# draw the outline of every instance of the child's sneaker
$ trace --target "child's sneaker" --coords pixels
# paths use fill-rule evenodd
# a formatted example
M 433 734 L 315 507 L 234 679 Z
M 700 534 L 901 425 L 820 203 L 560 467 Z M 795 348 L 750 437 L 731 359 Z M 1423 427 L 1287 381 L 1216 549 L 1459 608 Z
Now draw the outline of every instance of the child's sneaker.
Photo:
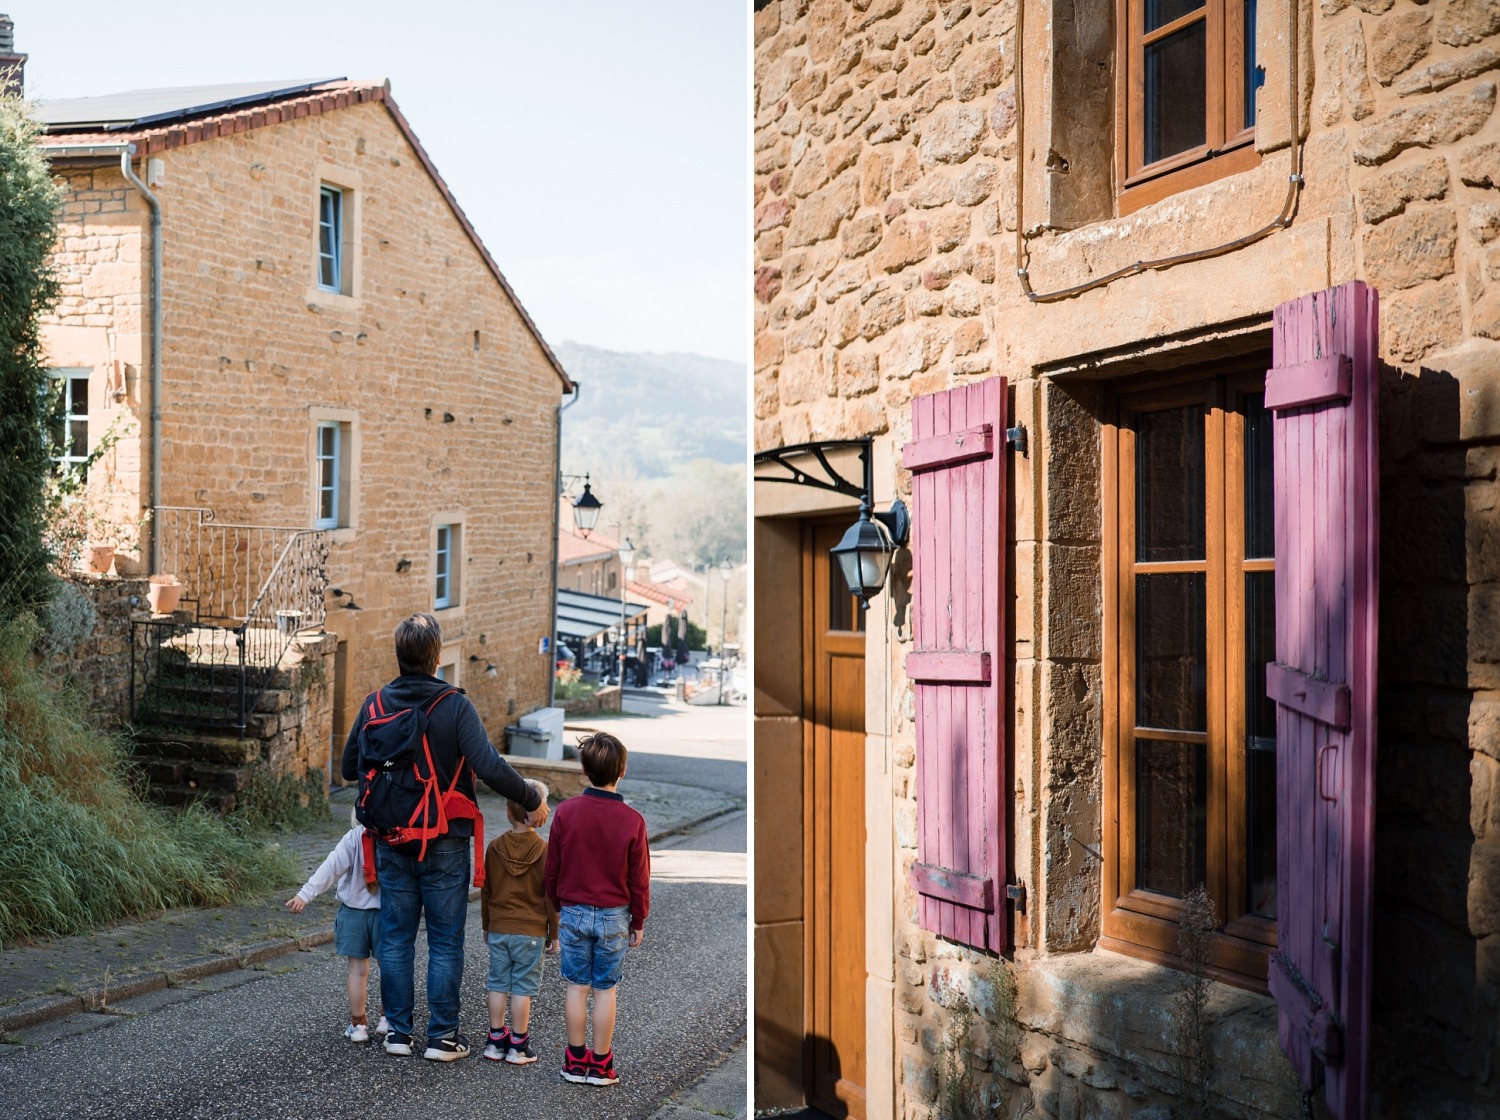
M 361 1023 L 347 1025 L 344 1030 L 344 1035 L 348 1041 L 356 1043 L 367 1043 L 370 1037 L 367 1024 Z
M 512 1042 L 512 1037 L 508 1029 L 503 1028 L 498 1031 L 493 1030 L 489 1031 L 487 1044 L 483 1053 L 485 1058 L 496 1061 L 507 1060 L 507 1055 Z
M 389 1031 L 383 1041 L 383 1047 L 387 1053 L 399 1056 L 408 1056 L 412 1054 L 411 1040 L 410 1036 L 393 1031 Z
M 614 1068 L 612 1050 L 602 1055 L 594 1052 L 588 1062 L 588 1072 L 586 1078 L 588 1084 L 598 1086 L 606 1086 L 616 1084 L 619 1079 L 618 1072 Z
M 536 1062 L 537 1058 L 529 1046 L 529 1033 L 521 1035 L 511 1034 L 505 1059 L 509 1064 L 524 1065 Z
M 565 1052 L 564 1064 L 561 1073 L 562 1080 L 582 1084 L 588 1082 L 591 1065 L 587 1052 L 582 1056 L 575 1056 L 570 1046 Z
M 387 1035 L 390 1031 L 390 1027 L 386 1017 L 382 1014 L 375 1029 L 375 1033 L 379 1035 Z
M 468 1038 L 460 1033 L 450 1037 L 433 1039 L 429 1038 L 427 1047 L 423 1056 L 428 1060 L 448 1062 L 466 1057 L 471 1052 Z

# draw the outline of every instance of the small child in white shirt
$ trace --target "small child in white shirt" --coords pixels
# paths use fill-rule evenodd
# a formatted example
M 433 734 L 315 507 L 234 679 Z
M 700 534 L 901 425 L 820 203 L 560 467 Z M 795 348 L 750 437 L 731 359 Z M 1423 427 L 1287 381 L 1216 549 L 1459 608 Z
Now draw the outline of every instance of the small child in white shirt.
M 371 956 L 378 956 L 380 947 L 380 902 L 377 883 L 367 882 L 364 839 L 365 829 L 351 815 L 352 827 L 294 897 L 285 903 L 285 909 L 294 914 L 300 914 L 309 902 L 337 882 L 336 898 L 341 902 L 335 920 L 335 952 L 348 958 L 348 994 L 351 1022 L 343 1031 L 350 1042 L 368 1043 L 370 1037 L 366 1009 L 366 996 Z M 377 1034 L 387 1033 L 390 1027 L 382 1014 L 376 1029 Z

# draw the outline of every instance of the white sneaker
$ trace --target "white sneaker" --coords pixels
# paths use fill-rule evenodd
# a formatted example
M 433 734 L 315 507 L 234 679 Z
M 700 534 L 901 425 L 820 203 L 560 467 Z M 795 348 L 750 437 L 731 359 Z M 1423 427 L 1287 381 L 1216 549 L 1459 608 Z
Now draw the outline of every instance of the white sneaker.
M 344 1030 L 344 1035 L 348 1041 L 356 1043 L 367 1043 L 370 1037 L 367 1024 L 349 1024 Z
M 386 1017 L 382 1014 L 375 1029 L 375 1034 L 384 1035 L 390 1033 L 390 1027 Z
M 384 1039 L 382 1045 L 387 1053 L 399 1056 L 408 1056 L 412 1055 L 411 1037 L 393 1032 L 389 1032 Z

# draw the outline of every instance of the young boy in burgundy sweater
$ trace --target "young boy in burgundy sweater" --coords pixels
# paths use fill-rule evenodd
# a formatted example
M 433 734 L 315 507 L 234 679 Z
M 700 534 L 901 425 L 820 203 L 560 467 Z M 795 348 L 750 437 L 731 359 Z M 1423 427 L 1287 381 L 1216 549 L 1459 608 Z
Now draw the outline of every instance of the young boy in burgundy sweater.
M 565 1081 L 603 1086 L 619 1081 L 611 1050 L 617 1005 L 616 988 L 621 976 L 626 949 L 640 946 L 649 906 L 650 859 L 644 817 L 626 804 L 616 788 L 626 769 L 626 749 L 617 737 L 601 731 L 579 742 L 579 756 L 592 787 L 560 804 L 553 815 L 544 867 L 547 899 L 560 911 L 561 973 L 568 986 L 564 1011 L 568 1046 L 561 1075 Z M 590 995 L 593 999 L 593 1048 L 587 1048 Z

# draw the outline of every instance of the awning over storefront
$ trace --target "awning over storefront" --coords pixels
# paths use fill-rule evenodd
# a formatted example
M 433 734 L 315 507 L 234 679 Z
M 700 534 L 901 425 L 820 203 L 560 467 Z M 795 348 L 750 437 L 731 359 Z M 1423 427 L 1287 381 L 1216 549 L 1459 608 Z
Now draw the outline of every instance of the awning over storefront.
M 571 638 L 580 641 L 586 641 L 621 624 L 621 600 L 572 590 L 559 589 L 557 593 L 555 628 L 559 639 Z M 628 627 L 644 627 L 648 605 L 626 601 L 624 615 Z

